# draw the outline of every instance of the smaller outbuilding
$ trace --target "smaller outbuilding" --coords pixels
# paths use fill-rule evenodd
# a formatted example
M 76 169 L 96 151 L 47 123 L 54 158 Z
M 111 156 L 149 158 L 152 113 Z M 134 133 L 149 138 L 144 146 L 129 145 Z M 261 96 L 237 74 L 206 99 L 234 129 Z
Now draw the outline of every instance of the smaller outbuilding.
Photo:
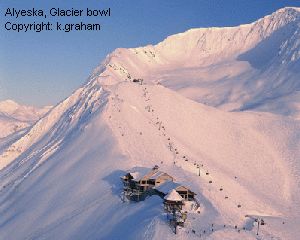
M 164 198 L 164 209 L 169 212 L 176 211 L 178 211 L 182 210 L 182 206 L 184 205 L 184 200 L 179 194 L 176 190 L 172 189 Z
M 132 82 L 137 83 L 139 83 L 141 86 L 143 83 L 143 79 L 133 79 Z

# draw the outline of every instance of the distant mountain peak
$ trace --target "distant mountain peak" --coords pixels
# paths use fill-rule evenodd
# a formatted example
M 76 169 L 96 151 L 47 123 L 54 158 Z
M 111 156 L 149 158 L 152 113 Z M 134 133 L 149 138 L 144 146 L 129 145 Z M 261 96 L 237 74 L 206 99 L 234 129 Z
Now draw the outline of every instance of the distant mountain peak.
M 0 131 L 1 131 L 0 138 L 7 136 L 17 131 L 29 126 L 35 122 L 47 113 L 52 107 L 48 106 L 41 108 L 30 106 L 22 105 L 11 99 L 8 99 L 0 102 L 0 122 L 1 126 Z
M 3 104 L 12 105 L 19 105 L 16 101 L 9 99 L 1 101 L 0 102 L 1 106 L 2 104 L 5 105 Z
M 10 99 L 6 99 L 8 100 L 1 101 L 0 104 L 0 111 L 3 112 L 8 112 L 15 111 L 20 105 L 16 102 Z

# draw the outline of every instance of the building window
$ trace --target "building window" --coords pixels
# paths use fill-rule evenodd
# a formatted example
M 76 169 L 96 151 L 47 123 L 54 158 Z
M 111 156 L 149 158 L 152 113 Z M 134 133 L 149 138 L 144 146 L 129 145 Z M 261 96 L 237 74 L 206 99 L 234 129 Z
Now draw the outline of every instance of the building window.
M 155 185 L 155 180 L 151 179 L 149 181 L 148 179 L 148 184 L 153 185 Z

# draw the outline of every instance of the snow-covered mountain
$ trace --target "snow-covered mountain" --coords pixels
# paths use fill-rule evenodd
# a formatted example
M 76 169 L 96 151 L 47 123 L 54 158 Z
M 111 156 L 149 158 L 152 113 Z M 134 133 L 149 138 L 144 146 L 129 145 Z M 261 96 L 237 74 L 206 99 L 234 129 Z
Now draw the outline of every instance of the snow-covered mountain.
M 200 235 L 204 239 L 258 239 L 252 222 L 246 215 L 262 216 L 267 224 L 261 227 L 262 239 L 298 239 L 300 218 L 300 161 L 299 82 L 299 25 L 300 13 L 298 8 L 284 8 L 253 23 L 237 27 L 194 29 L 170 37 L 157 45 L 131 49 L 118 49 L 108 56 L 94 72 L 85 84 L 34 124 L 29 130 L 0 153 L 0 238 L 7 239 L 178 239 L 199 239 Z M 136 166 L 151 167 L 155 165 L 174 176 L 176 180 L 189 186 L 196 192 L 200 205 L 200 213 L 189 213 L 187 226 L 176 235 L 171 231 L 163 214 L 162 201 L 157 195 L 136 204 L 123 203 L 120 198 L 122 187 L 120 177 L 127 170 Z M 195 164 L 203 165 L 200 178 Z M 144 79 L 144 84 L 133 83 L 133 79 Z M 214 231 L 210 231 L 213 223 Z
M 300 63 L 299 59 L 300 55 L 300 19 L 299 8 L 284 8 L 253 23 L 236 27 L 192 29 L 186 32 L 169 37 L 159 44 L 135 49 L 118 49 L 110 56 L 111 68 L 119 70 L 122 78 L 126 79 L 127 72 L 136 73 L 136 77 L 141 77 L 152 82 L 160 82 L 165 86 L 179 92 L 189 98 L 208 105 L 221 108 L 228 111 L 251 110 L 265 111 L 299 118 Z M 101 66 L 95 75 L 102 71 Z
M 9 135 L 19 131 L 31 125 L 36 121 L 47 113 L 51 107 L 38 108 L 30 106 L 21 105 L 17 103 L 12 100 L 8 100 L 0 102 L 0 138 L 3 138 Z

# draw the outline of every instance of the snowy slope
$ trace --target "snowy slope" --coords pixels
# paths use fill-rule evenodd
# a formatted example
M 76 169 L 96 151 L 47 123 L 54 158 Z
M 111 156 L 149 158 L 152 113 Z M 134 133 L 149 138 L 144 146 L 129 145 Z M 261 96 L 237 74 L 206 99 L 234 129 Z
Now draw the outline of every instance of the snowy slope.
M 251 96 L 247 101 L 225 101 L 220 110 L 212 103 L 202 104 L 202 91 L 216 90 L 216 96 L 231 89 L 237 94 L 250 89 L 245 83 L 259 74 L 250 63 L 236 59 L 245 56 L 263 40 L 273 36 L 274 32 L 298 21 L 298 9 L 285 8 L 254 23 L 235 28 L 213 29 L 197 29 L 173 36 L 158 45 L 135 49 L 118 49 L 107 57 L 85 84 L 34 124 L 28 131 L 0 150 L 0 239 L 199 239 L 201 233 L 202 239 L 257 239 L 252 219 L 244 215 L 263 216 L 267 224 L 261 228 L 262 239 L 298 239 L 300 235 L 298 228 L 300 221 L 300 161 L 300 122 L 294 118 L 275 114 L 243 111 L 229 112 L 223 109 L 242 108 L 245 103 L 260 98 Z M 156 165 L 195 191 L 201 205 L 199 213 L 189 213 L 187 226 L 175 236 L 168 225 L 162 207 L 162 200 L 156 195 L 139 204 L 123 203 L 120 198 L 122 186 L 119 178 L 127 170 L 136 166 L 151 167 Z M 226 34 L 236 36 L 232 48 L 211 46 L 211 53 L 200 54 L 204 47 L 195 48 L 202 33 L 207 37 L 220 36 L 221 44 Z M 222 85 L 214 84 L 226 70 L 233 73 L 233 77 Z M 282 59 L 288 59 L 286 72 L 294 64 L 285 50 Z M 280 87 L 286 92 L 297 75 L 296 71 L 290 78 L 286 87 Z M 141 85 L 130 82 L 135 78 L 143 78 L 147 84 Z M 205 83 L 200 79 L 210 75 L 205 90 L 197 85 Z M 297 103 L 297 97 L 291 94 L 286 96 L 289 100 L 279 99 L 287 105 L 292 97 Z M 201 96 L 194 102 L 189 88 Z M 203 164 L 200 178 L 195 163 Z M 239 75 L 242 84 L 229 82 Z M 265 78 L 262 85 L 270 87 L 270 79 Z M 291 106 L 289 116 L 294 116 L 295 108 Z M 246 35 L 249 42 L 240 44 Z M 272 102 L 275 111 L 278 97 Z M 291 51 L 292 42 L 284 46 Z M 271 111 L 269 106 L 263 104 L 265 111 Z M 208 39 L 208 45 L 218 39 Z M 182 91 L 183 82 L 189 87 Z M 282 58 L 274 55 L 274 62 Z M 273 62 L 266 69 L 271 72 Z M 214 34 L 216 30 L 225 34 Z
M 3 138 L 11 134 L 19 131 L 31 125 L 36 121 L 43 116 L 49 111 L 51 107 L 47 106 L 43 108 L 38 108 L 30 106 L 21 105 L 11 100 L 8 100 L 0 102 L 0 138 Z
M 29 126 L 29 122 L 19 121 L 13 118 L 11 118 L 5 115 L 0 113 L 0 138 L 2 138 L 6 137 L 11 134 L 23 129 Z
M 180 64 L 184 66 L 184 72 L 181 68 L 178 72 L 165 70 L 161 72 L 163 84 L 171 88 L 179 91 L 184 95 L 200 102 L 213 106 L 220 107 L 226 110 L 246 110 L 253 109 L 273 112 L 285 115 L 290 115 L 299 118 L 299 92 L 300 88 L 299 81 L 300 75 L 299 71 L 300 67 L 299 61 L 300 53 L 300 11 L 296 8 L 284 8 L 273 14 L 250 24 L 229 28 L 194 29 L 183 34 L 171 37 L 157 46 L 158 51 L 170 51 L 169 48 L 176 47 L 176 41 L 188 42 L 189 49 L 183 49 L 182 53 L 176 51 L 176 59 L 180 59 Z
M 159 44 L 135 49 L 117 49 L 108 59 L 111 68 L 119 70 L 124 79 L 130 77 L 127 72 L 136 72 L 138 77 L 142 77 L 146 80 L 153 82 L 160 82 L 165 86 L 179 92 L 185 96 L 202 103 L 229 111 L 236 110 L 260 110 L 299 118 L 300 101 L 299 90 L 300 67 L 299 63 L 300 51 L 300 8 L 284 8 L 251 24 L 247 24 L 236 27 L 192 29 L 186 32 L 171 36 Z M 94 73 L 99 74 L 101 67 Z

